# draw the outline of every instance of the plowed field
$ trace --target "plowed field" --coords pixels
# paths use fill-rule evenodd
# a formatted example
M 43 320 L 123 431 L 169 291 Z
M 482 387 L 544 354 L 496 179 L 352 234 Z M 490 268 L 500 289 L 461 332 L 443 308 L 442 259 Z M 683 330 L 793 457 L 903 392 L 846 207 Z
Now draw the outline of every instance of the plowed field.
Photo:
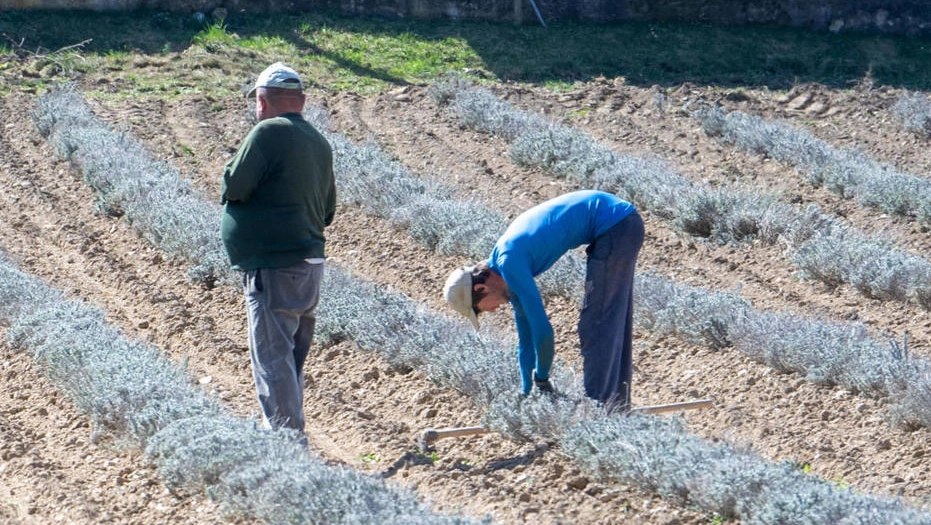
M 440 511 L 492 517 L 498 523 L 599 523 L 704 524 L 712 518 L 632 487 L 593 481 L 549 443 L 517 444 L 494 434 L 438 442 L 434 458 L 416 454 L 413 437 L 424 428 L 475 425 L 482 416 L 468 400 L 434 385 L 417 371 L 399 371 L 348 343 L 314 349 L 308 361 L 306 408 L 311 446 L 326 458 L 411 488 Z M 23 269 L 78 300 L 98 304 L 127 335 L 155 345 L 174 360 L 187 360 L 193 380 L 214 391 L 241 417 L 257 417 L 246 343 L 244 304 L 238 290 L 210 289 L 188 282 L 184 265 L 168 260 L 119 218 L 95 214 L 94 196 L 77 171 L 57 157 L 27 116 L 39 90 L 11 87 L 0 114 L 0 247 Z M 917 255 L 931 254 L 931 236 L 915 222 L 883 215 L 810 185 L 793 168 L 759 155 L 740 152 L 705 135 L 687 108 L 703 101 L 790 123 L 838 147 L 857 148 L 908 173 L 924 176 L 931 167 L 929 143 L 898 126 L 888 109 L 904 91 L 863 82 L 846 89 L 807 82 L 782 91 L 751 87 L 736 89 L 687 84 L 663 88 L 629 84 L 621 77 L 587 79 L 562 90 L 505 82 L 490 87 L 514 106 L 575 126 L 623 154 L 660 158 L 686 177 L 712 185 L 738 181 L 764 191 L 779 189 L 794 202 L 815 204 L 869 233 L 885 236 Z M 931 501 L 931 482 L 926 463 L 931 450 L 929 431 L 895 428 L 884 419 L 886 402 L 771 370 L 731 350 L 713 350 L 636 329 L 633 403 L 643 405 L 715 397 L 715 407 L 684 414 L 691 431 L 708 439 L 745 444 L 769 460 L 806 464 L 811 473 L 868 494 L 899 496 L 918 507 Z M 206 496 L 171 494 L 139 454 L 91 441 L 89 420 L 52 387 L 29 357 L 0 344 L 0 522 L 22 524 L 73 523 L 197 524 L 230 522 Z M 506 142 L 465 129 L 427 95 L 424 85 L 393 86 L 365 96 L 316 86 L 308 102 L 325 107 L 334 130 L 357 140 L 372 140 L 414 172 L 450 184 L 461 199 L 474 199 L 511 217 L 530 206 L 576 187 L 538 171 L 520 168 L 508 160 Z M 756 308 L 827 320 L 857 320 L 899 342 L 907 335 L 912 355 L 931 356 L 931 316 L 918 306 L 869 300 L 845 285 L 834 289 L 799 278 L 780 246 L 719 245 L 690 237 L 645 211 L 647 236 L 638 267 L 692 286 L 737 292 Z M 100 70 L 77 79 L 100 118 L 140 139 L 155 157 L 175 165 L 209 199 L 218 200 L 220 171 L 250 127 L 248 103 L 234 91 L 226 95 L 118 96 L 122 86 Z M 328 259 L 359 277 L 387 285 L 430 308 L 445 312 L 440 292 L 447 273 L 464 260 L 431 253 L 402 232 L 345 205 L 328 231 Z M 557 356 L 570 364 L 577 362 L 576 311 L 567 301 L 548 302 L 557 337 Z M 177 66 L 171 57 L 147 60 L 142 56 L 129 67 L 136 75 Z M 510 312 L 491 315 L 490 322 L 508 328 Z

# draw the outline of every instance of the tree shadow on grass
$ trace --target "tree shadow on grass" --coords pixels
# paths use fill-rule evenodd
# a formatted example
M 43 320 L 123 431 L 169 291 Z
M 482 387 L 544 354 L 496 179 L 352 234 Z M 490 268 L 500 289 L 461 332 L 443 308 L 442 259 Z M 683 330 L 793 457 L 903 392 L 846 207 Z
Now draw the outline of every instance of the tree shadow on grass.
M 719 26 L 677 23 L 657 24 L 634 22 L 603 24 L 565 23 L 546 27 L 446 21 L 422 22 L 313 15 L 303 18 L 304 30 L 312 32 L 315 24 L 337 30 L 386 37 L 411 36 L 429 42 L 441 42 L 451 39 L 463 40 L 477 56 L 483 70 L 498 80 L 536 83 L 584 81 L 597 77 L 623 77 L 630 84 L 672 86 L 687 82 L 703 85 L 786 88 L 798 83 L 815 82 L 838 88 L 850 87 L 868 78 L 876 84 L 913 89 L 931 89 L 931 39 L 914 37 L 858 33 L 837 34 L 783 27 L 761 26 Z M 341 59 L 337 50 L 328 56 L 360 74 L 396 82 L 398 78 L 375 67 L 363 68 Z M 291 40 L 301 40 L 295 31 L 281 31 L 278 36 Z
M 445 20 L 421 21 L 339 16 L 314 12 L 307 14 L 231 16 L 223 22 L 241 38 L 260 36 L 277 37 L 290 43 L 310 60 L 321 59 L 353 76 L 396 84 L 425 81 L 426 74 L 465 63 L 477 74 L 497 80 L 536 83 L 568 83 L 600 77 L 623 77 L 629 84 L 671 86 L 688 83 L 726 87 L 767 87 L 781 90 L 798 83 L 815 82 L 838 88 L 850 87 L 868 78 L 875 84 L 919 90 L 931 90 L 931 40 L 926 38 L 856 33 L 837 34 L 782 27 L 630 22 L 606 24 L 559 23 L 542 26 L 460 22 Z M 56 49 L 93 37 L 87 49 L 99 52 L 134 50 L 149 53 L 185 50 L 205 24 L 188 14 L 162 13 L 0 12 L 0 32 L 7 44 L 23 38 L 23 47 Z M 363 46 L 376 41 L 381 48 L 347 50 L 331 43 L 327 49 L 317 43 L 324 31 L 362 35 L 352 43 Z M 421 49 L 436 49 L 435 56 L 391 56 L 391 42 L 413 42 Z M 427 62 L 419 79 L 393 69 L 388 56 L 397 63 L 408 58 Z M 467 57 L 452 55 L 465 48 Z

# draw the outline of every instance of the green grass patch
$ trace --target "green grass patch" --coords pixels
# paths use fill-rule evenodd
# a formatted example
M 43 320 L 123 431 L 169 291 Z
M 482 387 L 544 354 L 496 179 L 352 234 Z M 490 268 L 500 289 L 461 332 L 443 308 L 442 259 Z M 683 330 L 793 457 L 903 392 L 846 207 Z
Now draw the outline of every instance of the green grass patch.
M 234 34 L 228 31 L 224 23 L 221 21 L 209 25 L 192 37 L 192 43 L 199 46 L 212 53 L 221 53 L 228 48 L 239 46 L 239 38 Z
M 931 39 L 851 33 L 834 34 L 781 27 L 629 22 L 598 25 L 575 23 L 529 25 L 353 18 L 322 13 L 232 16 L 225 20 L 204 21 L 187 14 L 144 12 L 122 13 L 6 11 L 0 14 L 0 32 L 8 37 L 0 53 L 27 64 L 44 56 L 39 73 L 9 82 L 29 87 L 69 78 L 113 81 L 122 91 L 163 92 L 170 95 L 194 89 L 223 95 L 235 91 L 272 61 L 285 60 L 302 72 L 311 83 L 329 90 L 345 90 L 366 93 L 401 84 L 424 84 L 444 73 L 456 71 L 481 82 L 509 81 L 538 84 L 558 91 L 596 77 L 623 77 L 629 84 L 675 86 L 685 82 L 726 87 L 768 87 L 781 90 L 801 82 L 816 82 L 835 87 L 850 87 L 867 78 L 878 85 L 931 90 Z M 152 67 L 140 67 L 129 57 L 162 58 Z

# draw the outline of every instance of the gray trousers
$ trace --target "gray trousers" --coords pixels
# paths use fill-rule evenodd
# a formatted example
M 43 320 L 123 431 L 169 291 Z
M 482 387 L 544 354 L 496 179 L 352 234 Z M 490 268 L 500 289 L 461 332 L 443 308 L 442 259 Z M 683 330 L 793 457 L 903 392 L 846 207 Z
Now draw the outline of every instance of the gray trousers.
M 319 300 L 320 285 L 325 265 L 303 262 L 292 267 L 246 271 L 243 280 L 248 320 L 248 332 L 251 364 L 258 397 L 266 427 L 274 429 L 285 427 L 303 432 L 305 423 L 303 408 L 303 366 L 312 341 L 316 318 L 314 312 Z
M 578 327 L 578 331 L 583 361 L 584 386 L 587 396 L 617 408 L 623 409 L 630 404 L 630 390 L 632 375 L 632 346 L 633 286 L 636 262 L 644 237 L 644 226 L 641 216 L 634 212 L 586 247 L 587 258 L 585 294 Z

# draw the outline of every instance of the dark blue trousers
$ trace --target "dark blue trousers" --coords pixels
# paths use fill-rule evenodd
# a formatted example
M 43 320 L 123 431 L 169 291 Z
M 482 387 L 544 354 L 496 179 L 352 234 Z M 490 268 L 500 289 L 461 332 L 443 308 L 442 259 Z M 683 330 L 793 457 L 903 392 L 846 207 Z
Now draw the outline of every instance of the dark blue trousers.
M 584 386 L 587 396 L 616 408 L 624 409 L 629 406 L 632 374 L 632 348 L 633 286 L 636 262 L 644 237 L 644 224 L 638 212 L 634 212 L 595 240 L 586 248 L 587 258 L 585 293 L 578 328 L 583 360 Z

